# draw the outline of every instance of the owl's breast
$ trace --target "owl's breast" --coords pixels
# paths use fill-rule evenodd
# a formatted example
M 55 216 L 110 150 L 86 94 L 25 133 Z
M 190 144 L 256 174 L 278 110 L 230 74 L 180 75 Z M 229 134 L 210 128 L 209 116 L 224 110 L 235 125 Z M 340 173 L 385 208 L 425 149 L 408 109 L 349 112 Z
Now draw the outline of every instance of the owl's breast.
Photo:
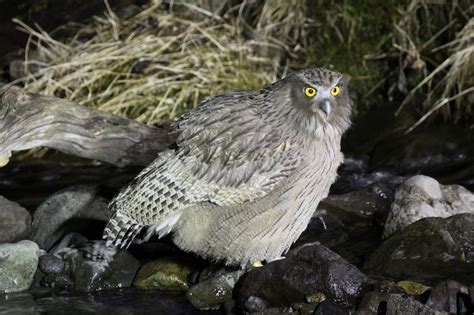
M 316 203 L 327 196 L 330 187 L 337 177 L 337 168 L 343 160 L 343 156 L 338 142 L 317 142 L 305 156 L 304 161 L 300 167 L 295 173 L 289 182 L 293 182 L 288 191 L 295 201 L 299 201 L 307 203 Z

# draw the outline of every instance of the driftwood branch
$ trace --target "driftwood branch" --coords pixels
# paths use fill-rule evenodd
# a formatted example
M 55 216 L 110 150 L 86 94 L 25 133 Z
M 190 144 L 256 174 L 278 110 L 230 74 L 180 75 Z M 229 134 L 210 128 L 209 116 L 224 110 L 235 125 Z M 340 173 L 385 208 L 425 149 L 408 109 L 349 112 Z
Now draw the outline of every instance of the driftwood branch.
M 118 166 L 135 165 L 147 165 L 156 157 L 158 152 L 163 150 L 170 146 L 174 141 L 168 134 L 167 130 L 144 125 L 129 119 L 86 107 L 73 102 L 26 92 L 17 87 L 10 87 L 3 94 L 0 100 L 0 165 L 6 163 L 11 152 L 30 149 L 37 147 L 46 147 L 58 150 L 68 154 L 107 162 Z

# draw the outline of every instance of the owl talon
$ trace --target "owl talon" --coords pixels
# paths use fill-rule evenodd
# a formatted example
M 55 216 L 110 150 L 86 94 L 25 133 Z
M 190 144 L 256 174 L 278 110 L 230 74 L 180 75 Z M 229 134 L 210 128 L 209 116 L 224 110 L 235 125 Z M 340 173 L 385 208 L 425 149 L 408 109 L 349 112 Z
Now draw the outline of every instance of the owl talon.
M 261 261 L 257 261 L 251 264 L 252 269 L 253 268 L 258 268 L 263 267 L 263 263 Z

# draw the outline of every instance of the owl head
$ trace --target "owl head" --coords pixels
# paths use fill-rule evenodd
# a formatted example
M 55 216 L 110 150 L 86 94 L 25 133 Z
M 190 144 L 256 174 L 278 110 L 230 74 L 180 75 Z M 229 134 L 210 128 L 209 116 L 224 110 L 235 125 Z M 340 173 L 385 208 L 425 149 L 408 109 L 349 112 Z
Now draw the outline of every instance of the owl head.
M 351 108 L 348 87 L 348 77 L 340 73 L 320 68 L 312 68 L 296 72 L 281 80 L 279 89 L 283 95 L 279 95 L 281 105 L 283 110 L 290 110 L 287 115 L 287 119 L 292 118 L 295 124 L 295 128 L 301 128 L 313 134 L 318 137 L 323 137 L 330 133 L 335 134 L 340 136 L 350 125 Z

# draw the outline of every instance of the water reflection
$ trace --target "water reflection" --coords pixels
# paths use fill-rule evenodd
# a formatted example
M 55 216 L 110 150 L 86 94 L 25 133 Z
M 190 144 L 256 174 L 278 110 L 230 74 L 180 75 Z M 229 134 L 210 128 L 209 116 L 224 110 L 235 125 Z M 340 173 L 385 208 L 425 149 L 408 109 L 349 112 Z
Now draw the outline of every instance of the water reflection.
M 42 289 L 21 293 L 14 294 L 0 295 L 0 314 L 66 314 L 70 315 L 81 314 L 112 314 L 116 315 L 123 314 L 192 314 L 207 314 L 211 315 L 224 314 L 222 310 L 199 311 L 190 304 L 182 293 L 178 293 L 154 290 L 150 291 L 145 291 L 128 288 L 104 291 L 78 294 L 59 293 L 49 290 Z

